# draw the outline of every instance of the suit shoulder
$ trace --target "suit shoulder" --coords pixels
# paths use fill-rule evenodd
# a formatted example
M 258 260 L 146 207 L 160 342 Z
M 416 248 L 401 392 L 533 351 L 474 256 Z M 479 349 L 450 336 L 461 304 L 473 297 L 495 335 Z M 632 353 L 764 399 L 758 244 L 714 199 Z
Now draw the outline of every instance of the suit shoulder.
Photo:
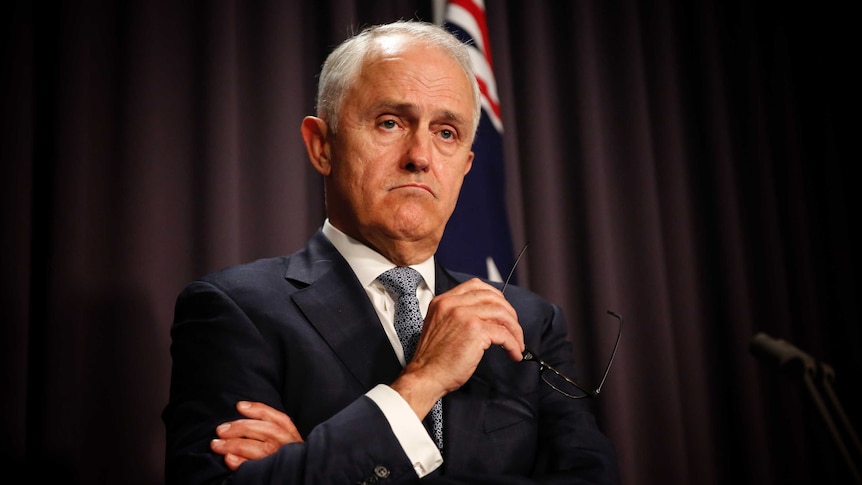
M 237 264 L 225 267 L 205 275 L 190 284 L 202 283 L 209 284 L 227 291 L 245 287 L 272 287 L 274 283 L 284 282 L 284 277 L 290 256 L 281 256 L 277 257 L 264 258 L 249 262 Z
M 549 301 L 540 295 L 526 288 L 509 283 L 505 290 L 506 297 L 516 308 L 521 307 L 532 307 L 536 308 L 545 307 L 549 308 L 555 306 Z M 489 280 L 472 274 L 449 271 L 449 274 L 455 282 L 459 284 L 473 278 L 478 278 L 496 288 L 502 290 L 504 283 Z
M 253 261 L 236 264 L 216 270 L 200 278 L 203 280 L 214 280 L 243 275 L 248 274 L 264 274 L 276 272 L 282 275 L 290 256 L 278 256 L 258 259 Z

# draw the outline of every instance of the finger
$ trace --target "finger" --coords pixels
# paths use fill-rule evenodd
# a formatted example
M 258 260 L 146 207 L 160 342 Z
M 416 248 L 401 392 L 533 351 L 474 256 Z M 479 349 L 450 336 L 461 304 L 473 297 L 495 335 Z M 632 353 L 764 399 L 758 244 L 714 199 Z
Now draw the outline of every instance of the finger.
M 227 454 L 224 459 L 225 463 L 231 471 L 236 471 L 243 462 L 247 461 L 247 459 L 237 455 L 231 454 Z
M 262 441 L 270 441 L 279 444 L 284 444 L 292 442 L 301 442 L 302 440 L 295 428 L 290 429 L 286 429 L 277 424 L 265 421 L 254 419 L 240 419 L 219 425 L 216 429 L 216 433 L 219 437 L 224 439 L 241 438 L 247 438 Z
M 504 349 L 512 360 L 518 362 L 523 360 L 523 354 L 524 346 L 522 333 L 515 335 L 507 328 L 501 325 L 493 324 L 489 326 L 487 331 L 492 344 L 498 345 Z
M 477 284 L 471 285 L 472 289 L 456 294 L 445 293 L 439 296 L 436 302 L 432 301 L 435 306 L 434 313 L 438 313 L 445 318 L 450 315 L 453 320 L 462 322 L 477 319 L 486 324 L 502 326 L 513 336 L 517 344 L 513 350 L 519 353 L 523 350 L 523 330 L 518 320 L 517 312 L 498 290 L 476 279 Z M 507 350 L 511 350 L 509 345 L 506 345 Z M 429 315 L 433 312 L 429 308 Z
M 237 409 L 243 416 L 251 418 L 271 421 L 275 421 L 281 416 L 286 416 L 286 414 L 264 403 L 260 402 L 246 401 L 242 400 L 237 402 L 236 407 Z
M 246 401 L 239 401 L 237 404 L 237 410 L 245 417 L 262 420 L 278 424 L 285 428 L 291 428 L 295 429 L 295 425 L 287 414 L 263 403 Z
M 279 444 L 272 442 L 268 442 L 245 438 L 236 438 L 224 439 L 218 438 L 210 441 L 210 449 L 216 453 L 226 456 L 233 455 L 244 460 L 251 459 L 260 459 L 278 452 Z
M 504 306 L 510 312 L 513 317 L 517 318 L 516 312 L 502 292 L 497 288 L 476 278 L 474 278 L 456 287 L 458 291 L 443 293 L 455 296 L 462 296 L 470 298 L 478 303 L 483 302 L 489 304 L 497 303 Z
M 219 438 L 211 440 L 210 445 L 211 450 L 216 453 L 224 456 L 226 464 L 230 467 L 232 465 L 237 466 L 250 457 L 239 456 L 236 451 L 242 449 L 238 440 L 232 440 L 218 439 Z
M 512 336 L 519 346 L 523 346 L 523 329 L 520 324 L 515 310 L 508 302 L 502 303 L 493 302 L 476 310 L 478 315 L 486 324 L 501 327 Z
M 302 437 L 291 418 L 285 413 L 263 403 L 246 401 L 239 401 L 237 404 L 237 409 L 243 416 L 275 424 L 285 431 L 293 441 L 303 441 Z
M 487 291 L 489 295 L 495 295 L 504 299 L 505 298 L 502 292 L 493 286 L 477 278 L 472 278 L 459 284 L 443 293 L 442 295 L 456 296 L 468 294 L 477 291 Z
M 501 321 L 506 320 L 517 321 L 517 313 L 508 301 L 497 289 L 476 279 L 474 284 L 464 283 L 458 287 L 457 291 L 451 290 L 436 296 L 431 303 L 434 307 L 440 307 L 440 310 L 447 314 L 460 308 L 470 308 L 477 311 L 484 309 L 487 319 L 493 316 L 492 310 L 502 312 L 499 317 Z
M 462 293 L 471 291 L 477 287 L 486 285 L 480 279 L 476 278 L 473 278 L 461 283 L 446 291 L 446 294 L 451 294 L 456 295 Z

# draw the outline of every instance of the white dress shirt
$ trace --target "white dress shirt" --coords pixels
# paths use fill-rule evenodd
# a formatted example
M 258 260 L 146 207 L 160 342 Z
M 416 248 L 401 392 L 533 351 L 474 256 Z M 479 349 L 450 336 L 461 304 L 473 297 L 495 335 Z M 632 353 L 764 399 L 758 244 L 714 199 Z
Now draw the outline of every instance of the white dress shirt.
M 403 350 L 394 325 L 395 299 L 377 279 L 379 275 L 396 266 L 384 256 L 336 228 L 326 219 L 323 225 L 323 233 L 347 261 L 363 287 L 379 317 L 385 332 L 395 352 L 403 366 L 405 362 Z M 436 445 L 412 409 L 400 395 L 388 385 L 380 384 L 365 394 L 378 405 L 389 422 L 395 435 L 413 464 L 416 474 L 421 478 L 439 467 L 443 461 L 442 456 Z M 417 290 L 421 313 L 425 317 L 431 300 L 434 296 L 435 276 L 434 257 L 411 267 L 419 272 L 423 279 Z

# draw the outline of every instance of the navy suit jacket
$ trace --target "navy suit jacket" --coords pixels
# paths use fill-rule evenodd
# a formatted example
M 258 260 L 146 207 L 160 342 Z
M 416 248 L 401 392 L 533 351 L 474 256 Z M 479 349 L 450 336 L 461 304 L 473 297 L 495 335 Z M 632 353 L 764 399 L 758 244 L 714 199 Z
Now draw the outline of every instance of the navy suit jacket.
M 326 484 L 376 483 L 387 484 L 418 483 L 417 476 L 379 407 L 363 394 L 378 384 L 391 384 L 403 370 L 370 302 L 352 270 L 320 230 L 303 249 L 290 256 L 266 259 L 227 268 L 188 284 L 177 300 L 171 334 L 172 371 L 169 402 L 162 415 L 167 431 L 166 474 L 167 484 L 235 483 Z M 432 483 L 616 483 L 618 479 L 614 451 L 584 403 L 559 395 L 541 381 L 535 362 L 514 362 L 496 345 L 487 351 L 469 382 L 444 398 L 444 465 L 423 480 Z M 209 447 L 218 424 L 240 418 L 235 407 L 238 400 L 261 401 L 290 415 L 306 442 L 286 445 L 267 458 L 246 462 L 233 474 Z M 528 347 L 563 372 L 574 372 L 565 321 L 558 307 L 521 288 L 510 285 L 505 294 L 518 313 Z M 436 266 L 436 295 L 447 291 L 471 276 L 447 271 Z

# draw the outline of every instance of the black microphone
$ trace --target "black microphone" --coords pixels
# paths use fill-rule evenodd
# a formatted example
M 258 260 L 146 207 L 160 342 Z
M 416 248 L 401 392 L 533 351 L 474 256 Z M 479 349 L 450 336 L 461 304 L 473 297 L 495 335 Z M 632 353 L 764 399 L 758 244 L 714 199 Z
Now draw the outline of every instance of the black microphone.
M 785 340 L 773 338 L 761 332 L 755 335 L 750 343 L 750 350 L 752 354 L 765 364 L 775 369 L 783 371 L 794 376 L 801 376 L 805 371 L 814 377 L 817 373 L 817 361 L 811 356 Z
M 844 443 L 841 433 L 819 391 L 818 384 L 825 390 L 833 409 L 843 426 L 842 430 L 854 445 L 857 453 L 857 459 L 862 458 L 862 445 L 831 386 L 835 377 L 833 368 L 827 364 L 820 362 L 785 340 L 773 338 L 761 332 L 756 334 L 750 342 L 750 352 L 765 365 L 786 373 L 802 382 L 820 413 L 824 423 L 856 483 L 862 485 L 862 477 L 848 448 Z

